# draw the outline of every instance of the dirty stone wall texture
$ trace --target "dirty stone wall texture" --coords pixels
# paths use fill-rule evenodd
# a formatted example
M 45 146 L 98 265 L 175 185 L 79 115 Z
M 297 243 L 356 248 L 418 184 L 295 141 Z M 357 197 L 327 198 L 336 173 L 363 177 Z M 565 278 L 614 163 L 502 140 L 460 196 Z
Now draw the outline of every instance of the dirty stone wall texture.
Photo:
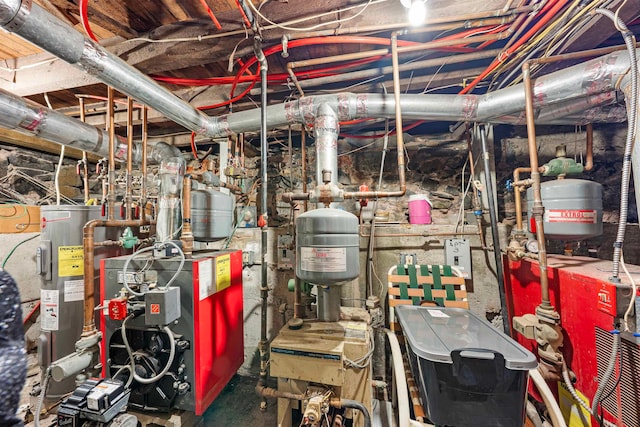
M 343 305 L 361 305 L 369 287 L 382 299 L 386 298 L 387 272 L 391 266 L 397 264 L 401 253 L 415 254 L 419 263 L 436 264 L 444 262 L 444 234 L 464 231 L 470 243 L 473 266 L 472 292 L 469 299 L 473 311 L 490 319 L 499 327 L 502 320 L 499 315 L 499 300 L 492 252 L 482 249 L 474 220 L 459 215 L 460 204 L 470 207 L 470 197 L 463 197 L 462 169 L 467 158 L 467 143 L 413 138 L 407 145 L 407 196 L 396 199 L 380 199 L 376 206 L 379 225 L 372 258 L 374 267 L 370 285 L 365 274 L 370 226 L 363 226 L 360 248 L 362 278 L 343 287 Z M 292 314 L 292 295 L 287 289 L 287 282 L 294 277 L 294 271 L 278 262 L 282 249 L 278 244 L 278 236 L 292 234 L 292 220 L 297 212 L 278 200 L 281 193 L 288 191 L 301 191 L 302 185 L 300 147 L 293 147 L 293 167 L 289 166 L 287 147 L 274 148 L 269 153 L 269 250 L 268 257 L 269 285 L 272 290 L 269 301 L 269 336 L 274 337 L 280 327 Z M 626 129 L 625 125 L 595 126 L 594 139 L 594 169 L 581 177 L 604 184 L 605 233 L 602 237 L 572 245 L 574 253 L 584 255 L 590 253 L 609 260 L 618 217 L 622 155 Z M 28 197 L 20 200 L 32 203 L 52 203 L 52 183 L 57 157 L 15 149 L 0 149 L 0 189 L 5 200 Z M 500 215 L 506 230 L 513 221 L 513 197 L 505 185 L 515 167 L 528 165 L 526 130 L 521 127 L 499 127 L 496 131 L 495 151 Z M 379 141 L 362 149 L 368 142 L 355 144 L 339 141 L 339 182 L 344 189 L 355 192 L 361 184 L 377 189 L 383 145 Z M 255 351 L 259 337 L 259 308 L 260 264 L 245 268 L 245 373 L 254 372 L 256 365 Z M 553 158 L 556 144 L 566 144 L 568 156 L 584 156 L 585 136 L 578 128 L 538 128 L 538 141 L 541 164 Z M 26 300 L 37 296 L 40 280 L 35 274 L 34 245 L 23 245 L 17 249 L 9 266 L 20 263 L 21 285 Z M 427 194 L 433 203 L 433 225 L 409 225 L 407 214 L 408 197 L 412 194 Z M 390 148 L 386 155 L 380 190 L 390 191 L 398 188 L 396 152 Z M 238 229 L 229 247 L 255 251 L 260 241 L 259 229 Z M 628 263 L 640 264 L 639 231 L 637 225 L 629 225 L 625 246 L 625 256 Z M 75 161 L 68 161 L 61 175 L 70 197 L 81 197 L 81 185 L 75 171 Z M 314 146 L 311 138 L 308 149 L 308 188 L 313 189 L 315 173 Z M 249 171 L 248 189 L 259 174 L 259 159 L 248 157 L 247 163 Z M 342 204 L 342 208 L 359 215 L 359 206 L 351 200 Z M 633 194 L 629 215 L 631 222 L 638 222 Z M 492 241 L 486 214 L 483 228 L 490 246 Z M 562 253 L 565 245 L 551 242 L 551 251 Z M 255 192 L 245 199 L 245 203 L 254 204 L 260 200 Z M 25 175 L 45 184 L 45 189 L 29 182 Z M 3 259 L 10 249 L 8 243 L 0 254 Z M 467 164 L 463 181 L 466 187 L 469 177 Z M 21 240 L 16 236 L 9 241 L 12 247 Z M 389 147 L 395 149 L 395 141 L 389 141 Z M 412 236 L 394 236 L 394 234 L 416 234 Z M 92 183 L 96 194 L 100 187 Z

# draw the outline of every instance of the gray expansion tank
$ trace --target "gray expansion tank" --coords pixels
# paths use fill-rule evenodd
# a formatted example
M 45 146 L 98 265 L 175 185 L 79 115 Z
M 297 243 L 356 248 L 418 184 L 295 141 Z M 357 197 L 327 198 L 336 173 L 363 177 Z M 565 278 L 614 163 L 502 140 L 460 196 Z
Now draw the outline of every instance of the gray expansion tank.
M 191 195 L 191 210 L 192 232 L 196 241 L 208 242 L 230 237 L 233 227 L 233 207 L 234 201 L 233 197 L 213 189 L 204 189 L 200 190 L 192 190 Z
M 359 226 L 357 216 L 341 210 L 328 208 L 322 208 L 310 211 L 300 215 L 296 220 L 296 273 L 297 277 L 310 283 L 324 285 L 338 284 L 357 278 L 360 270 L 359 263 Z
M 541 183 L 541 192 L 544 209 L 544 232 L 546 238 L 556 240 L 581 240 L 601 235 L 603 231 L 603 222 L 602 186 L 598 183 L 590 181 L 577 179 L 559 179 Z M 527 192 L 528 216 L 529 231 L 535 233 L 535 227 L 532 223 L 533 189 L 529 188 Z

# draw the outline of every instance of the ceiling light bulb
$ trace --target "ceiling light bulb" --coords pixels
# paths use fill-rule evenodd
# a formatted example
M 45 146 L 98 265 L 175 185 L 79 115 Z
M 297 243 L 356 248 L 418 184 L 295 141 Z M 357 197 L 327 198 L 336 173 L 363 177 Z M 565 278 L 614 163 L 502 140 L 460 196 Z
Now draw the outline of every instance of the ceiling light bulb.
M 410 7 L 408 12 L 409 14 L 409 22 L 411 26 L 416 27 L 421 25 L 424 23 L 426 16 L 426 8 L 424 0 L 413 0 Z

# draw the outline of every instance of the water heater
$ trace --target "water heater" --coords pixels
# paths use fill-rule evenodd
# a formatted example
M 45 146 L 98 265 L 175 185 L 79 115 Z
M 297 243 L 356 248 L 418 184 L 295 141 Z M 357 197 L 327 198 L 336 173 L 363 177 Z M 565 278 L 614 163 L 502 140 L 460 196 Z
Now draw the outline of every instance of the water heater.
M 541 183 L 541 192 L 544 209 L 544 230 L 546 238 L 565 241 L 585 239 L 601 235 L 603 230 L 602 219 L 603 215 L 602 194 L 602 186 L 598 183 L 590 181 L 577 179 L 559 179 Z M 529 188 L 527 192 L 529 232 L 535 233 L 535 224 L 532 213 L 533 199 L 533 189 Z

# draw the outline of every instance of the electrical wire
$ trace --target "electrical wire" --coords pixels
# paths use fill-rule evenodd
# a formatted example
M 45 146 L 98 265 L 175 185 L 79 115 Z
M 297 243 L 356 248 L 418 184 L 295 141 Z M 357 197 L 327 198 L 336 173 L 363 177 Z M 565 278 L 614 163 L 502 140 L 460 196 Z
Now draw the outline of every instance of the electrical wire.
M 624 314 L 623 319 L 623 327 L 625 332 L 631 332 L 628 322 L 628 318 L 634 307 L 636 301 L 637 289 L 637 285 L 635 281 L 626 266 L 624 260 L 624 256 L 622 253 L 620 259 L 620 264 L 627 277 L 631 284 L 632 290 L 631 296 L 628 307 Z
M 310 31 L 330 25 L 341 24 L 354 19 L 359 16 L 372 4 L 384 2 L 388 0 L 369 0 L 363 5 L 358 5 L 345 8 L 340 11 L 334 11 L 308 18 L 304 18 L 304 21 L 306 21 L 331 14 L 339 14 L 345 11 L 360 7 L 361 9 L 353 15 L 346 18 L 338 19 L 310 26 L 311 27 L 293 27 L 286 25 L 277 23 L 264 16 L 255 6 L 251 0 L 246 2 L 256 15 L 273 26 L 288 31 Z
M 85 32 L 93 41 L 98 42 L 98 41 L 92 30 L 88 17 L 88 0 L 79 0 L 78 6 L 82 25 Z
M 128 341 L 126 333 L 126 325 L 127 321 L 134 317 L 130 315 L 122 322 L 121 332 L 122 340 L 130 360 L 131 372 L 131 378 L 141 384 L 151 384 L 161 379 L 170 369 L 175 357 L 175 339 L 171 330 L 166 326 L 162 327 L 158 327 L 158 329 L 164 332 L 168 337 L 170 350 L 169 357 L 162 371 L 156 375 L 150 378 L 145 378 L 141 377 L 136 373 L 135 366 L 135 361 L 132 350 Z
M 4 259 L 2 264 L 1 269 L 5 269 L 5 267 L 8 261 L 17 249 L 19 247 L 23 244 L 36 238 L 40 236 L 40 234 L 36 234 L 36 235 L 30 237 L 20 242 L 13 247 L 8 254 Z

